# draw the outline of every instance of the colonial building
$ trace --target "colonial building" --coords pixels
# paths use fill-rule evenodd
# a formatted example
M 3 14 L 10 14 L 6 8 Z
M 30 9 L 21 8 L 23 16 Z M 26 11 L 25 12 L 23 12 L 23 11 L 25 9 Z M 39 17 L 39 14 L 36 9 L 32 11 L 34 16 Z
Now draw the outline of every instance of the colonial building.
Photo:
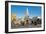
M 27 11 L 25 13 L 25 17 L 24 18 L 25 22 L 24 25 L 28 26 L 31 22 L 31 18 L 29 18 L 29 12 L 27 7 Z
M 17 19 L 15 14 L 13 14 L 11 18 L 12 24 L 14 28 L 14 26 L 17 27 L 21 24 L 19 20 Z

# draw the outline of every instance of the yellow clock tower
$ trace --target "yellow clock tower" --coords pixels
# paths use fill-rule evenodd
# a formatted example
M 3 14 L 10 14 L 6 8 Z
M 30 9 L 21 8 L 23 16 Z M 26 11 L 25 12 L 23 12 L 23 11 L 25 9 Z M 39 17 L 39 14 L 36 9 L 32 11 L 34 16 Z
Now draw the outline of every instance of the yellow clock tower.
M 11 20 L 14 21 L 16 21 L 16 14 L 12 14 Z

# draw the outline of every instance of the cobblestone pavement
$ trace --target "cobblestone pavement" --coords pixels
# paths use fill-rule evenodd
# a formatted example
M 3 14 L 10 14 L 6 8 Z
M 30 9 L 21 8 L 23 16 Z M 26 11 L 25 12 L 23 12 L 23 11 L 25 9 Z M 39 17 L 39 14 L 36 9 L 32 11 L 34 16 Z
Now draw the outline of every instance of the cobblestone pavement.
M 19 28 L 37 28 L 41 27 L 41 24 L 33 25 L 34 24 L 29 24 L 27 27 L 20 25 L 17 27 L 16 26 L 14 23 L 11 23 L 11 27 L 12 29 Z

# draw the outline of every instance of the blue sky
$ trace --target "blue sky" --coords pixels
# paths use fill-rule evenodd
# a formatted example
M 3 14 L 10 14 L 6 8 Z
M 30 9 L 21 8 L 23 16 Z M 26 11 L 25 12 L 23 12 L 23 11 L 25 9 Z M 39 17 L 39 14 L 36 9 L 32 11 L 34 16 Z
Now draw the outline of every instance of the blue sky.
M 41 7 L 39 6 L 23 6 L 15 5 L 11 5 L 11 10 L 12 14 L 16 14 L 17 17 L 21 17 L 25 16 L 25 13 L 28 7 L 29 15 L 30 17 L 37 16 L 41 16 Z

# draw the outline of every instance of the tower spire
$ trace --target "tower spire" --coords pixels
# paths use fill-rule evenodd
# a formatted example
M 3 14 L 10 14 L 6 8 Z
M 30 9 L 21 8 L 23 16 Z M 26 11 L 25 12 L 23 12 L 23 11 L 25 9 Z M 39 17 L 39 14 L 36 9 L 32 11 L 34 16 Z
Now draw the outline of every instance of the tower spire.
M 28 9 L 27 7 L 26 15 L 28 16 L 29 14 Z

